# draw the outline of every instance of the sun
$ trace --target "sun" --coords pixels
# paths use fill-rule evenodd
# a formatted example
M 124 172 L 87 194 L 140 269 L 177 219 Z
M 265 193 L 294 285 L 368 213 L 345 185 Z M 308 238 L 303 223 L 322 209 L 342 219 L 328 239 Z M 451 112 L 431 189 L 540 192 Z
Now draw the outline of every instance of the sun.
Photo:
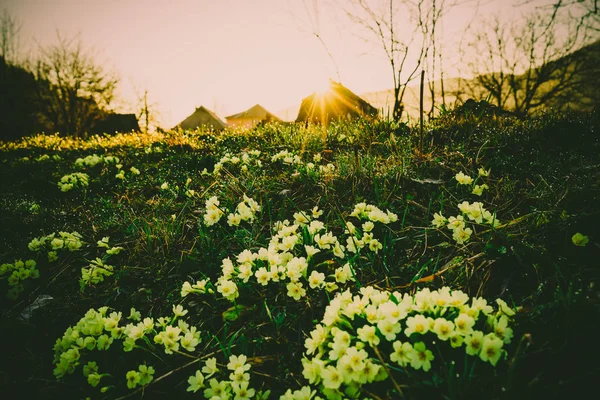
M 324 79 L 317 81 L 315 86 L 314 87 L 314 91 L 318 97 L 325 97 L 327 94 L 331 92 L 331 79 Z

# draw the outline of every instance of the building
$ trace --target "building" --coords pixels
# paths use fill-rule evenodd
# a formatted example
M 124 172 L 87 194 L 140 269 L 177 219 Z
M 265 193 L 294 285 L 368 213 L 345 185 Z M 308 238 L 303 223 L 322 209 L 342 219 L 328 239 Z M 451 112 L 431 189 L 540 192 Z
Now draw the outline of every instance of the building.
M 202 106 L 200 106 L 189 116 L 173 128 L 175 129 L 194 130 L 198 129 L 203 130 L 208 130 L 219 131 L 226 128 L 227 124 L 219 118 L 216 114 Z
M 300 108 L 296 122 L 306 122 L 327 124 L 333 120 L 360 118 L 376 118 L 378 113 L 377 109 L 344 86 L 337 82 L 330 80 L 330 85 L 328 90 L 324 92 L 315 92 L 309 96 L 303 99 Z
M 260 105 L 256 103 L 256 105 L 242 112 L 232 115 L 226 117 L 227 123 L 233 127 L 237 127 L 252 128 L 261 122 L 266 122 L 281 121 L 280 119 Z

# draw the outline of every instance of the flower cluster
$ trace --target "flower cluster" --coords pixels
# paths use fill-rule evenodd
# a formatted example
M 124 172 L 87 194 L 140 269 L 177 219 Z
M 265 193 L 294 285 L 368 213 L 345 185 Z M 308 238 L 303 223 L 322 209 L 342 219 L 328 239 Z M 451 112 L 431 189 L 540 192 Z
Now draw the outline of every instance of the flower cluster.
M 58 186 L 62 192 L 67 192 L 75 188 L 81 188 L 89 186 L 89 176 L 84 173 L 76 172 L 66 175 L 64 175 L 58 183 Z
M 97 246 L 100 248 L 106 248 L 106 254 L 110 256 L 111 255 L 116 255 L 120 253 L 124 248 L 120 246 L 112 247 L 109 244 L 109 237 L 103 237 L 101 240 L 97 241 Z
M 334 173 L 335 169 L 335 168 L 334 164 L 330 163 L 329 163 L 325 165 L 319 165 L 319 172 L 324 175 L 331 175 Z
M 81 277 L 79 281 L 80 285 L 80 290 L 83 292 L 86 287 L 91 286 L 104 281 L 104 278 L 113 275 L 114 271 L 114 267 L 110 265 L 104 263 L 99 257 L 94 260 L 92 260 L 88 266 L 81 269 Z
M 154 147 L 151 145 L 144 149 L 145 154 L 150 154 L 154 152 L 155 153 L 162 153 L 163 151 L 164 150 L 160 147 Z
M 287 295 L 297 301 L 306 295 L 306 284 L 312 289 L 324 289 L 328 291 L 335 291 L 339 285 L 354 280 L 354 271 L 349 263 L 336 267 L 338 263 L 334 261 L 320 263 L 316 266 L 312 266 L 311 260 L 317 253 L 326 252 L 331 252 L 334 257 L 340 259 L 345 259 L 345 248 L 333 234 L 327 230 L 323 222 L 316 219 L 323 213 L 315 206 L 310 213 L 300 212 L 294 214 L 295 225 L 286 220 L 275 222 L 274 231 L 267 247 L 260 248 L 255 252 L 245 250 L 238 254 L 234 262 L 229 258 L 225 258 L 222 263 L 222 275 L 217 282 L 217 291 L 230 301 L 235 300 L 239 295 L 238 282 L 248 283 L 250 279 L 254 279 L 258 285 L 266 286 L 271 282 L 286 283 Z M 327 277 L 331 278 L 328 282 Z
M 163 319 L 159 319 L 159 322 L 163 329 L 154 336 L 154 343 L 162 345 L 164 349 L 165 354 L 172 354 L 182 348 L 190 352 L 195 351 L 196 347 L 201 341 L 200 333 L 195 326 L 190 327 L 187 323 L 182 320 L 179 320 L 177 326 L 171 325 L 167 324 L 167 320 Z M 172 324 L 177 317 L 183 317 L 189 313 L 180 305 L 178 306 L 173 306 L 174 319 L 170 322 Z
M 261 153 L 259 150 L 253 150 L 249 151 L 243 151 L 239 156 L 235 156 L 230 153 L 226 153 L 214 166 L 213 175 L 219 175 L 223 167 L 228 164 L 234 166 L 240 166 L 240 171 L 244 173 L 248 171 L 252 167 L 261 167 L 262 163 L 259 157 Z
M 119 164 L 119 158 L 114 156 L 100 156 L 96 154 L 92 154 L 87 156 L 83 158 L 77 158 L 74 164 L 77 168 L 89 167 L 93 167 L 100 163 L 113 164 Z
M 214 293 L 210 279 L 202 279 L 204 280 L 198 281 L 194 284 L 190 284 L 187 280 L 182 286 L 181 291 L 181 298 L 185 297 L 191 293 L 202 294 L 210 294 Z
M 464 201 L 457 206 L 462 213 L 462 215 L 453 216 L 447 219 L 440 213 L 435 213 L 434 218 L 431 223 L 436 228 L 446 227 L 453 232 L 453 238 L 458 244 L 462 244 L 469 240 L 473 232 L 472 228 L 466 227 L 467 221 L 472 221 L 473 223 L 489 225 L 493 227 L 497 227 L 501 224 L 494 214 L 484 208 L 482 202 L 475 202 L 471 203 Z
M 579 233 L 574 234 L 571 239 L 573 244 L 580 247 L 584 247 L 588 244 L 589 240 L 588 236 L 586 236 L 578 232 Z
M 173 317 L 161 317 L 156 320 L 150 317 L 143 318 L 140 312 L 132 308 L 128 319 L 132 322 L 122 325 L 123 313 L 114 311 L 108 314 L 108 307 L 102 307 L 97 310 L 91 308 L 76 325 L 68 328 L 61 338 L 57 340 L 54 346 L 54 375 L 59 379 L 74 372 L 79 364 L 84 351 L 106 351 L 117 341 L 122 341 L 123 351 L 128 352 L 139 346 L 137 342 L 142 342 L 153 349 L 155 343 L 163 347 L 166 354 L 170 354 L 181 349 L 191 352 L 195 351 L 196 347 L 200 342 L 200 333 L 197 328 L 190 325 L 180 318 L 189 313 L 180 306 L 173 306 Z M 139 366 L 137 370 L 127 372 L 126 378 L 128 387 L 133 388 L 139 385 L 145 385 L 152 381 L 153 368 L 144 364 Z M 89 378 L 90 373 L 98 373 L 96 363 L 92 362 L 83 367 L 84 376 L 88 377 L 88 381 L 93 386 L 97 385 L 101 377 L 95 376 Z
M 153 380 L 153 376 L 155 372 L 154 368 L 145 364 L 138 365 L 138 370 L 131 370 L 127 372 L 126 377 L 127 387 L 130 389 L 134 389 L 137 385 L 144 386 L 148 384 Z M 88 379 L 89 382 L 89 376 Z
M 125 180 L 125 171 L 123 168 L 123 164 L 117 164 L 116 166 L 118 171 L 114 177 L 123 181 Z M 129 168 L 129 172 L 133 175 L 139 175 L 141 174 L 140 170 L 135 167 L 131 166 L 133 167 Z
M 22 282 L 28 279 L 35 279 L 39 278 L 40 274 L 39 270 L 37 269 L 35 260 L 30 259 L 24 262 L 21 260 L 16 260 L 12 263 L 5 263 L 0 265 L 0 277 L 8 275 L 7 281 L 10 287 L 7 293 L 7 297 L 12 300 L 16 299 L 17 297 L 24 289 Z
M 387 379 L 390 362 L 406 368 L 429 371 L 435 363 L 434 346 L 458 349 L 463 348 L 465 353 L 495 366 L 506 353 L 502 346 L 511 342 L 513 332 L 509 325 L 511 318 L 515 313 L 504 301 L 497 299 L 497 311 L 482 298 L 471 298 L 460 290 L 452 291 L 447 287 L 432 291 L 426 287 L 412 296 L 406 293 L 380 291 L 369 286 L 360 289 L 360 294 L 353 296 L 348 290 L 336 296 L 326 308 L 321 324 L 317 325 L 305 342 L 306 356 L 303 360 L 303 376 L 313 385 L 318 385 L 321 392 L 328 398 L 338 398 L 345 395 L 354 398 L 359 398 L 362 385 Z
M 28 245 L 28 247 L 31 251 L 38 252 L 45 249 L 48 250 L 48 258 L 49 262 L 57 261 L 58 257 L 58 252 L 61 251 L 67 250 L 71 252 L 79 250 L 84 244 L 82 237 L 78 232 L 74 231 L 75 232 L 62 232 L 54 233 L 44 236 L 32 239 Z
M 370 205 L 365 203 L 359 203 L 355 205 L 355 206 L 350 216 L 358 218 L 363 220 L 367 220 L 373 222 L 379 222 L 385 224 L 396 222 L 398 218 L 397 215 L 389 211 L 384 212 L 374 205 Z
M 257 213 L 261 211 L 261 206 L 253 199 L 243 194 L 243 201 L 236 206 L 235 210 L 227 215 L 227 222 L 229 226 L 239 226 L 242 221 L 245 221 L 251 223 L 255 220 Z M 218 223 L 227 210 L 224 208 L 220 207 L 220 203 L 217 197 L 214 196 L 205 201 L 205 205 L 206 209 L 203 218 L 206 226 L 211 226 Z
M 484 190 L 489 189 L 489 186 L 485 183 L 480 185 L 475 182 L 481 177 L 489 177 L 491 170 L 486 170 L 481 166 L 478 171 L 478 177 L 475 181 L 472 177 L 463 173 L 462 171 L 457 173 L 455 176 L 456 181 L 461 185 L 469 185 L 473 184 L 472 192 L 470 193 L 480 196 L 482 195 Z
M 206 210 L 203 218 L 206 226 L 211 226 L 219 222 L 224 213 L 219 207 L 220 203 L 217 197 L 214 196 L 206 200 L 205 204 Z
M 301 164 L 301 160 L 299 156 L 292 153 L 287 150 L 282 150 L 276 154 L 271 157 L 271 161 L 274 162 L 281 161 L 285 164 L 290 165 L 296 165 Z
M 465 185 L 469 185 L 473 183 L 473 178 L 467 175 L 466 175 L 461 171 L 462 172 L 458 172 L 455 176 L 456 182 L 457 180 L 458 184 Z
M 374 205 L 369 205 L 365 203 L 358 203 L 354 208 L 350 216 L 366 221 L 362 224 L 360 230 L 351 222 L 347 220 L 345 232 L 349 235 L 346 241 L 346 248 L 349 252 L 358 253 L 362 249 L 366 247 L 372 252 L 376 253 L 383 248 L 383 244 L 378 239 L 374 238 L 373 231 L 375 227 L 375 223 L 380 223 L 386 225 L 397 221 L 397 215 L 389 211 L 384 212 Z
M 244 400 L 254 398 L 266 398 L 268 393 L 257 392 L 255 389 L 250 387 L 250 373 L 251 365 L 247 363 L 247 357 L 243 354 L 239 355 L 230 355 L 228 362 L 226 366 L 226 370 L 219 369 L 217 365 L 217 359 L 213 357 L 206 360 L 201 370 L 197 370 L 194 375 L 188 378 L 188 392 L 196 392 L 204 387 L 203 395 L 207 399 L 229 399 L 233 397 L 238 400 Z M 228 380 L 225 379 L 219 380 L 213 377 L 218 374 L 228 376 Z
M 227 215 L 227 222 L 229 226 L 238 226 L 242 221 L 246 221 L 251 223 L 255 220 L 256 213 L 260 212 L 261 208 L 259 204 L 253 199 L 243 194 L 243 201 L 238 204 L 234 212 Z

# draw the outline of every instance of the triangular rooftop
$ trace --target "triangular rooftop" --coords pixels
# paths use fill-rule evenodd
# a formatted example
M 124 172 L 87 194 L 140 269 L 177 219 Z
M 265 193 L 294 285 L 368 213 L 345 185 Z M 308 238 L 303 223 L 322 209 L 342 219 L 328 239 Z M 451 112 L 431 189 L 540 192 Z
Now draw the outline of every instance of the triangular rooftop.
M 263 120 L 268 119 L 272 121 L 279 121 L 280 119 L 260 105 L 258 103 L 252 107 L 242 112 L 225 117 L 227 120 L 234 119 L 242 119 L 244 118 L 259 119 Z
M 213 112 L 202 106 L 199 106 L 194 112 L 175 127 L 176 128 L 180 128 L 186 130 L 191 130 L 203 127 L 214 130 L 222 130 L 226 128 L 227 124 L 223 121 Z

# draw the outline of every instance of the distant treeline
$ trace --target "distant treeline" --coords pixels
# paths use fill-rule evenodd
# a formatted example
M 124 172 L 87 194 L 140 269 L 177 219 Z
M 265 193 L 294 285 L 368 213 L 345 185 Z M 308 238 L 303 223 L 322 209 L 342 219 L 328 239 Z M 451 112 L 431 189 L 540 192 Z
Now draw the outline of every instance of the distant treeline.
M 37 84 L 33 74 L 23 68 L 6 63 L 4 57 L 0 56 L 0 140 L 13 140 L 36 132 L 45 131 L 44 127 L 39 118 L 41 107 L 36 95 L 37 89 Z
M 60 86 L 52 82 L 52 72 L 48 72 L 50 79 L 46 79 L 38 64 L 35 69 L 6 62 L 4 57 L 0 55 L 0 140 L 9 141 L 40 132 L 57 133 L 74 136 L 84 136 L 97 133 L 125 132 L 139 129 L 135 114 L 116 114 L 99 105 L 93 96 L 87 96 L 77 87 L 72 88 L 67 85 Z

